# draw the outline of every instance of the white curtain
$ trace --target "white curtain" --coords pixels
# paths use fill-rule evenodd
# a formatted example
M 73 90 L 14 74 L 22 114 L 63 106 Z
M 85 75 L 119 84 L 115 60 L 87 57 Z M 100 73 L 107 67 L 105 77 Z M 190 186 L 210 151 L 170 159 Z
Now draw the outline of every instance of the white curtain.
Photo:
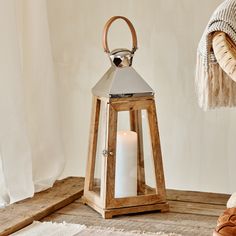
M 61 173 L 64 167 L 64 159 L 62 147 L 60 128 L 60 123 L 57 100 L 57 90 L 52 59 L 46 1 L 44 0 L 0 0 L 0 30 L 1 34 L 0 41 L 0 205 L 16 202 L 22 199 L 33 196 L 34 192 L 43 190 L 51 186 Z

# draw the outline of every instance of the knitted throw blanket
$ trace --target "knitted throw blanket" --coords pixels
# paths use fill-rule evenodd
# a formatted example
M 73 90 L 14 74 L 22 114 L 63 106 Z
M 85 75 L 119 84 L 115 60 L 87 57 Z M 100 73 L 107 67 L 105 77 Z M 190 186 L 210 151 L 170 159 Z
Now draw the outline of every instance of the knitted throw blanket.
M 236 0 L 225 0 L 215 11 L 212 16 L 205 30 L 198 46 L 197 55 L 197 61 L 195 82 L 196 86 L 199 104 L 204 110 L 212 108 L 221 107 L 229 107 L 236 106 L 236 82 L 231 79 L 221 68 L 217 62 L 212 48 L 212 43 L 213 33 L 217 31 L 222 31 L 226 33 L 232 40 L 236 44 Z

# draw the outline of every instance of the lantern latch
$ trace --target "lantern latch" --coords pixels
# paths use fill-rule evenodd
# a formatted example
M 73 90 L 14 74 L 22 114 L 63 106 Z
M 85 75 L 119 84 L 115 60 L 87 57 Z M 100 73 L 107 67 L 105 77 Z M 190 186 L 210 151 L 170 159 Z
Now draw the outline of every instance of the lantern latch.
M 103 151 L 103 155 L 104 157 L 108 157 L 108 155 L 113 156 L 113 152 L 107 152 L 109 151 L 104 149 Z

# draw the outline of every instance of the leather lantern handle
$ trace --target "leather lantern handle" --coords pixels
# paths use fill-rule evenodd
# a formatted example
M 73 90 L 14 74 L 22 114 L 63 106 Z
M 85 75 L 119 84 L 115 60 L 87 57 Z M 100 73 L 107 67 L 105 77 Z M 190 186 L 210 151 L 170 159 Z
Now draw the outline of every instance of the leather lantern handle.
M 137 37 L 135 29 L 133 25 L 130 20 L 123 16 L 114 16 L 110 18 L 105 25 L 103 31 L 103 46 L 104 50 L 106 53 L 110 53 L 110 51 L 108 45 L 107 39 L 108 31 L 111 25 L 115 20 L 119 19 L 123 19 L 128 25 L 132 35 L 132 41 L 133 45 L 132 52 L 134 53 L 137 49 Z

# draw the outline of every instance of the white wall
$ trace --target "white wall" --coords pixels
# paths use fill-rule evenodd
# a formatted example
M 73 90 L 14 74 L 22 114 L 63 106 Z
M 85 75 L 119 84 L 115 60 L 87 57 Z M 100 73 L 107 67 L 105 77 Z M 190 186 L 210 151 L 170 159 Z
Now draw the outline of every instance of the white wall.
M 104 53 L 101 44 L 101 34 L 105 22 L 113 15 L 124 15 L 132 21 L 137 31 L 139 44 L 139 48 L 135 56 L 133 65 L 152 87 L 156 92 L 158 115 L 167 188 L 196 190 L 218 192 L 229 192 L 236 191 L 236 147 L 235 143 L 236 129 L 236 109 L 226 109 L 204 112 L 198 107 L 194 87 L 195 56 L 197 44 L 209 18 L 215 8 L 223 0 L 121 0 L 117 1 L 111 0 L 48 0 L 49 17 L 55 62 L 60 92 L 62 121 L 67 162 L 64 175 L 84 175 L 87 156 L 88 137 L 91 105 L 91 88 L 100 78 L 110 65 L 107 57 Z M 129 47 L 130 37 L 128 30 L 118 21 L 112 28 L 109 39 L 112 47 Z

